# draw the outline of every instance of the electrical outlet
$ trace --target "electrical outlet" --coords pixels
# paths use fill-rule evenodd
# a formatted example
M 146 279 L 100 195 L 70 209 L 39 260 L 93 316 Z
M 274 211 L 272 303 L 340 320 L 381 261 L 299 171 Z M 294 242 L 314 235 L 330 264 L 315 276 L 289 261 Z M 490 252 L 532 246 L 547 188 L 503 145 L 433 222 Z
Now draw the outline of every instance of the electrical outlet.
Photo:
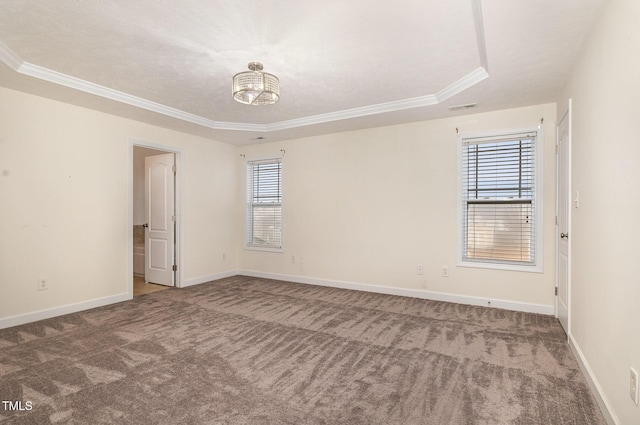
M 46 278 L 41 278 L 43 277 L 39 278 L 38 277 L 37 286 L 38 291 L 48 290 L 48 279 Z
M 631 368 L 630 371 L 630 396 L 635 404 L 638 405 L 639 403 L 639 385 L 638 372 Z
M 416 274 L 418 275 L 422 275 L 424 274 L 424 270 L 423 265 L 417 265 L 416 268 Z
M 442 269 L 442 276 L 445 277 L 449 277 L 449 270 L 448 266 L 443 266 Z

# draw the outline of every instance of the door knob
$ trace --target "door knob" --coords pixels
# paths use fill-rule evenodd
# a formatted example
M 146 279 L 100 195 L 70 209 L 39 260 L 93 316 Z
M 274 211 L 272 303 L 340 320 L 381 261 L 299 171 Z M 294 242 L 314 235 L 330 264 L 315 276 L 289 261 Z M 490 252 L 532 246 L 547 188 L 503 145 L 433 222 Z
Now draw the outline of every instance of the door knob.
M 561 238 L 567 238 L 568 240 L 568 235 L 569 237 L 568 233 L 561 233 Z
M 143 224 L 144 229 L 145 228 L 148 228 L 150 226 L 148 225 L 150 224 L 147 223 Z

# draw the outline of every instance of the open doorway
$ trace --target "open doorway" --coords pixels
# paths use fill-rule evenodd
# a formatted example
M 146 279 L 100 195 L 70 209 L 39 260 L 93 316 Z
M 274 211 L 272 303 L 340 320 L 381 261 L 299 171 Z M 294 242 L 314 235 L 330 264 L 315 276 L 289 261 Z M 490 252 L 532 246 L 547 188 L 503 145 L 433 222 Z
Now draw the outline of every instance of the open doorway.
M 159 291 L 180 285 L 178 269 L 178 256 L 180 226 L 177 220 L 179 207 L 179 198 L 177 190 L 179 151 L 140 142 L 131 142 L 131 195 L 130 210 L 132 227 L 130 240 L 131 276 L 129 290 L 132 297 Z

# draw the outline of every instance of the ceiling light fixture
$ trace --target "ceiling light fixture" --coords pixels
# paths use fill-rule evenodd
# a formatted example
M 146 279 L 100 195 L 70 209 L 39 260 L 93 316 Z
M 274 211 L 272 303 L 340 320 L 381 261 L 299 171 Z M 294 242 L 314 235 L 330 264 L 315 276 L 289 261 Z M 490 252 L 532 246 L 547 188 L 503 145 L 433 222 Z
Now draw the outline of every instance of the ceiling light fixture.
M 250 71 L 246 71 L 236 74 L 233 78 L 233 96 L 235 100 L 243 104 L 256 105 L 263 105 L 274 104 L 280 99 L 279 84 L 279 79 L 275 76 L 268 73 L 262 72 L 263 66 L 260 62 L 251 62 L 247 65 Z

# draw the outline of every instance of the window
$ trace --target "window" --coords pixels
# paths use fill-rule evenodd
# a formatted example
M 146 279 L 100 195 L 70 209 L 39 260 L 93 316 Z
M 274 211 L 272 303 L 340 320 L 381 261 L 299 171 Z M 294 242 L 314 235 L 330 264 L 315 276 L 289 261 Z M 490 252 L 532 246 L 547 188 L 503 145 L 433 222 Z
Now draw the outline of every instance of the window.
M 245 245 L 249 248 L 260 248 L 281 250 L 282 246 L 282 168 L 281 159 L 266 159 L 268 160 L 247 161 L 247 185 L 246 228 Z
M 541 203 L 539 174 L 541 159 L 538 145 L 541 129 L 527 132 L 476 137 L 463 137 L 460 142 L 461 154 L 460 172 L 461 176 L 460 222 L 462 240 L 459 258 L 462 265 L 492 266 L 498 268 L 513 268 L 521 270 L 541 271 L 541 233 Z

